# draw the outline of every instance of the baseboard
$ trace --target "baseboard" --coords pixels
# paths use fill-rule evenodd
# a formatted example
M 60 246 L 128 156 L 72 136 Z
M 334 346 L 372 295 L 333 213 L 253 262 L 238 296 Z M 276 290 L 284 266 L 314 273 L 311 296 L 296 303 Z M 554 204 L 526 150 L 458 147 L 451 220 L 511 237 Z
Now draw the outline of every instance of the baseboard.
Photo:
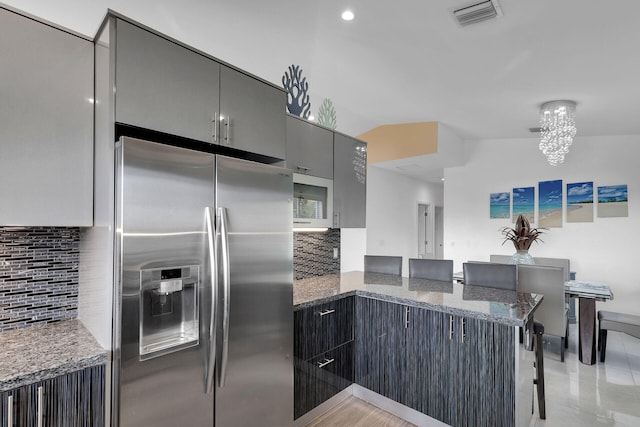
M 352 384 L 352 395 L 396 416 L 421 427 L 446 427 L 448 425 L 431 417 L 399 403 L 372 391 L 356 384 Z
M 329 399 L 295 420 L 293 426 L 296 427 L 303 427 L 312 421 L 340 404 L 348 398 L 353 395 L 352 389 L 354 385 L 351 385 Z
M 420 427 L 447 427 L 448 425 L 406 406 L 392 400 L 357 384 L 353 384 L 313 409 L 294 421 L 293 427 L 303 427 L 322 415 L 339 405 L 352 395 L 379 408 Z

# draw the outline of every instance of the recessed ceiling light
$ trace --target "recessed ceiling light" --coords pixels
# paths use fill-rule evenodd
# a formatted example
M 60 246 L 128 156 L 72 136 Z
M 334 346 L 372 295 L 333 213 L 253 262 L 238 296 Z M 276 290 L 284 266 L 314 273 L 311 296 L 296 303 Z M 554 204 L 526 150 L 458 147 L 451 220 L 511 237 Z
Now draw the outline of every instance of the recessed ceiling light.
M 353 20 L 355 15 L 354 14 L 351 10 L 345 10 L 342 14 L 341 16 L 343 20 L 348 21 L 349 21 Z
M 314 121 L 315 119 L 316 118 L 312 115 L 309 115 L 308 118 L 309 121 Z
M 446 178 L 441 178 L 441 182 L 442 180 L 444 183 L 445 179 Z

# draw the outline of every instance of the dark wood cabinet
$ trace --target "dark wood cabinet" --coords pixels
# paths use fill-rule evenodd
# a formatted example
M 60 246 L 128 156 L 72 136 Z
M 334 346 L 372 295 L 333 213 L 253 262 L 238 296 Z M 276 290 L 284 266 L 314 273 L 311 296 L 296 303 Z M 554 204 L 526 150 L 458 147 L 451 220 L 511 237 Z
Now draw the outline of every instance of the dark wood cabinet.
M 16 427 L 54 426 L 59 427 L 104 427 L 105 377 L 105 365 L 99 365 L 13 389 L 0 393 L 0 422 L 1 426 Z
M 301 359 L 306 360 L 318 355 L 349 341 L 353 340 L 354 297 L 347 297 L 294 312 L 295 333 L 294 344 L 294 354 Z
M 404 325 L 406 312 L 404 306 L 374 299 L 364 298 L 358 298 L 356 302 L 356 354 L 356 383 L 370 390 L 396 401 L 400 401 L 401 389 L 404 380 L 400 377 L 406 369 L 406 339 L 407 331 Z
M 347 387 L 354 382 L 354 347 L 353 343 L 354 331 L 354 297 L 347 297 L 341 299 L 310 307 L 294 312 L 294 418 L 298 418 Z
M 437 311 L 367 298 L 358 297 L 356 308 L 355 383 L 452 426 L 475 425 L 480 426 L 513 425 L 515 421 L 515 383 L 513 379 L 515 368 L 515 328 L 479 319 L 453 315 Z

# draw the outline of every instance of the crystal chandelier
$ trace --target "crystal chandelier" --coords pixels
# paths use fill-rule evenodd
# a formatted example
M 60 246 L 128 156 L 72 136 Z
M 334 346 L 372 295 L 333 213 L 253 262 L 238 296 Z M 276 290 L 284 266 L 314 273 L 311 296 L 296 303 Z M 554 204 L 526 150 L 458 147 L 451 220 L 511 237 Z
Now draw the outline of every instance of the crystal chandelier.
M 550 165 L 555 166 L 562 164 L 576 133 L 575 119 L 576 103 L 573 101 L 561 100 L 546 102 L 541 106 L 540 115 L 541 138 L 539 148 L 547 158 Z

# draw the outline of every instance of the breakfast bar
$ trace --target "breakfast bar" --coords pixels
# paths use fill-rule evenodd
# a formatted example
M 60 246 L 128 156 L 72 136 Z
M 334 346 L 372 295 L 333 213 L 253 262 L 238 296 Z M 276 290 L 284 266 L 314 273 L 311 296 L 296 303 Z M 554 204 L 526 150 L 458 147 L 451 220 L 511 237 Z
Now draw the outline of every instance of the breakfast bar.
M 333 385 L 334 394 L 354 383 L 354 394 L 372 399 L 381 397 L 450 425 L 529 425 L 532 414 L 533 373 L 532 328 L 533 313 L 542 299 L 541 295 L 373 273 L 349 272 L 298 280 L 294 283 L 294 353 L 296 360 L 296 419 L 320 404 L 320 394 L 326 401 L 332 393 L 317 391 L 328 383 Z

